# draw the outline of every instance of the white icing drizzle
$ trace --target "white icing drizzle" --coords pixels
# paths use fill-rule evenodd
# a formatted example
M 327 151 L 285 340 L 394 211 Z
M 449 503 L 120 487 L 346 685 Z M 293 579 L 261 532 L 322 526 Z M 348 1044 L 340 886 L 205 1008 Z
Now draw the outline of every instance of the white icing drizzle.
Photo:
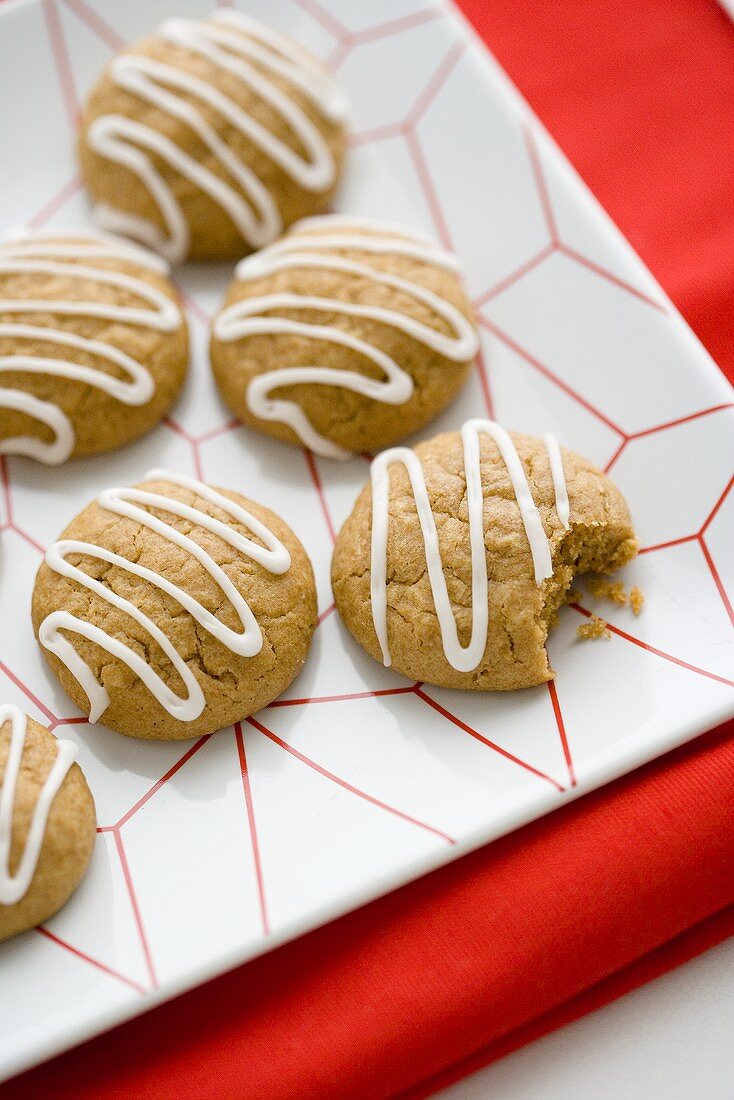
M 350 453 L 316 431 L 297 402 L 271 398 L 272 391 L 281 386 L 296 384 L 334 385 L 393 406 L 407 403 L 415 389 L 412 378 L 393 358 L 369 342 L 332 325 L 325 325 L 273 316 L 270 311 L 278 309 L 320 310 L 328 314 L 366 318 L 397 329 L 453 362 L 468 362 L 478 352 L 478 337 L 474 326 L 453 304 L 414 281 L 339 254 L 347 248 L 369 254 L 398 254 L 452 271 L 458 268 L 458 259 L 433 242 L 393 223 L 332 216 L 305 219 L 294 226 L 296 232 L 239 263 L 235 276 L 246 282 L 288 270 L 323 270 L 355 275 L 396 290 L 427 306 L 452 329 L 449 336 L 395 309 L 299 293 L 275 292 L 234 302 L 215 319 L 214 336 L 225 343 L 256 334 L 290 334 L 325 341 L 360 353 L 378 367 L 384 377 L 374 379 L 358 372 L 310 364 L 272 369 L 250 380 L 246 396 L 248 408 L 258 418 L 287 424 L 313 452 L 327 457 L 346 458 Z M 311 232 L 330 228 L 335 232 Z
M 508 432 L 493 420 L 469 419 L 461 428 L 463 444 L 472 574 L 472 629 L 468 646 L 461 646 L 444 574 L 437 531 L 420 460 L 413 450 L 402 446 L 386 450 L 375 458 L 371 466 L 372 506 L 371 555 L 371 597 L 372 617 L 385 665 L 391 664 L 387 627 L 387 556 L 389 513 L 389 466 L 399 463 L 405 467 L 410 480 L 424 542 L 428 574 L 446 659 L 459 672 L 469 672 L 478 666 L 485 650 L 488 632 L 488 573 L 484 540 L 480 437 L 487 434 L 497 445 L 511 481 L 531 551 L 536 584 L 553 576 L 550 545 L 516 448 Z M 548 453 L 555 493 L 556 512 L 563 527 L 569 528 L 569 505 L 560 447 L 554 436 L 546 434 L 543 439 Z
M 92 264 L 101 259 L 132 262 L 164 275 L 169 265 L 141 248 L 100 233 L 83 230 L 40 232 L 14 232 L 12 240 L 0 247 L 0 275 L 22 274 L 91 280 L 100 285 L 124 289 L 148 304 L 124 306 L 102 301 L 19 298 L 0 299 L 0 313 L 19 315 L 39 314 L 66 317 L 90 317 L 167 332 L 179 328 L 183 319 L 175 302 L 155 286 L 131 274 Z M 0 337 L 40 342 L 89 354 L 125 372 L 122 378 L 67 358 L 28 354 L 0 355 L 0 371 L 48 375 L 86 383 L 129 406 L 141 406 L 152 398 L 155 384 L 149 371 L 132 357 L 106 341 L 90 339 L 56 326 L 0 321 Z M 59 407 L 18 389 L 0 387 L 0 407 L 23 412 L 49 427 L 55 435 L 50 443 L 28 435 L 0 439 L 0 453 L 29 456 L 47 464 L 63 463 L 73 451 L 75 435 L 72 423 Z
M 272 240 L 282 231 L 282 220 L 274 194 L 236 154 L 197 107 L 181 91 L 199 101 L 247 139 L 303 189 L 312 192 L 326 191 L 335 181 L 336 165 L 325 140 L 304 109 L 265 74 L 278 75 L 303 94 L 325 119 L 336 122 L 346 117 L 346 105 L 341 92 L 326 71 L 286 38 L 257 21 L 235 11 L 217 11 L 205 22 L 179 18 L 169 19 L 158 29 L 158 36 L 207 60 L 223 73 L 232 76 L 275 111 L 305 151 L 303 156 L 211 83 L 182 68 L 138 54 L 122 54 L 112 61 L 109 72 L 113 83 L 187 125 L 203 143 L 231 182 L 206 167 L 164 134 L 145 123 L 117 114 L 99 116 L 88 129 L 87 142 L 97 153 L 131 170 L 153 198 L 166 228 L 164 232 L 154 223 L 104 203 L 94 209 L 98 225 L 142 240 L 176 264 L 186 258 L 191 238 L 188 223 L 175 193 L 153 162 L 152 153 L 205 193 L 226 212 L 249 246 L 257 249 Z
M 185 685 L 185 694 L 180 696 L 171 690 L 144 658 L 120 640 L 67 611 L 54 611 L 42 621 L 38 641 L 64 663 L 88 696 L 90 707 L 90 721 L 97 721 L 109 706 L 109 694 L 61 631 L 69 631 L 87 638 L 129 666 L 172 717 L 184 722 L 195 720 L 204 710 L 205 697 L 195 676 L 165 633 L 135 605 L 69 562 L 68 555 L 79 554 L 115 565 L 173 597 L 195 621 L 232 652 L 248 658 L 260 652 L 263 643 L 262 632 L 248 604 L 223 569 L 200 544 L 145 509 L 153 508 L 185 519 L 214 534 L 273 574 L 284 574 L 291 566 L 290 552 L 264 524 L 238 504 L 203 483 L 166 470 L 155 469 L 148 472 L 145 481 L 163 480 L 189 489 L 247 527 L 265 546 L 259 544 L 197 508 L 146 488 L 112 488 L 101 492 L 97 503 L 106 510 L 135 521 L 191 554 L 210 574 L 235 611 L 242 627 L 241 633 L 226 626 L 193 597 L 159 573 L 92 543 L 67 539 L 56 542 L 46 552 L 45 561 L 52 570 L 80 584 L 131 617 L 147 631 L 169 659 Z
M 57 752 L 54 762 L 43 784 L 34 809 L 20 862 L 14 874 L 10 873 L 10 859 L 15 802 L 27 732 L 27 717 L 19 708 L 10 704 L 0 705 L 0 730 L 7 722 L 11 725 L 10 745 L 0 789 L 0 904 L 10 906 L 20 901 L 28 891 L 35 873 L 47 827 L 48 818 L 53 801 L 77 755 L 77 746 L 69 740 L 56 740 Z
M 563 465 L 562 453 L 557 438 L 551 433 L 544 433 L 543 440 L 548 456 L 555 495 L 556 509 L 558 517 L 565 529 L 569 529 L 570 521 L 570 507 Z

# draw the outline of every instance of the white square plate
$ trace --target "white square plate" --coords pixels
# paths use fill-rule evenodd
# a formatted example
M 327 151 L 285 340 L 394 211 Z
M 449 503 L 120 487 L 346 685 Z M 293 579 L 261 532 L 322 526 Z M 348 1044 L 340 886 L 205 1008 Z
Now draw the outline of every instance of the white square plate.
M 612 473 L 628 498 L 644 550 L 623 578 L 647 595 L 642 616 L 603 604 L 614 635 L 606 642 L 577 643 L 578 610 L 566 608 L 549 644 L 557 681 L 513 695 L 482 696 L 411 687 L 359 651 L 332 612 L 328 567 L 332 540 L 367 473 L 363 460 L 334 465 L 237 428 L 217 397 L 206 361 L 207 320 L 223 293 L 231 269 L 190 267 L 177 274 L 189 303 L 195 350 L 187 389 L 168 422 L 126 450 L 52 469 L 10 459 L 1 468 L 0 695 L 75 740 L 96 799 L 101 828 L 90 872 L 72 901 L 48 926 L 0 946 L 0 1076 L 9 1075 L 539 816 L 694 736 L 734 713 L 734 635 L 732 631 L 734 410 L 730 388 L 661 290 L 585 188 L 487 52 L 452 9 L 427 0 L 245 0 L 241 6 L 304 42 L 336 72 L 353 102 L 353 151 L 339 209 L 402 220 L 433 232 L 461 254 L 481 321 L 484 357 L 459 400 L 426 435 L 487 411 L 511 427 L 536 433 L 547 429 Z M 249 722 L 192 744 L 143 744 L 86 724 L 48 674 L 31 634 L 28 600 L 43 548 L 101 487 L 137 481 L 151 465 L 167 465 L 240 490 L 283 513 L 307 546 L 317 570 L 322 621 L 307 668 L 286 696 Z M 89 218 L 73 155 L 79 102 L 115 48 L 141 35 L 169 13 L 205 15 L 207 0 L 11 0 L 0 7 L 0 224 L 73 225 Z

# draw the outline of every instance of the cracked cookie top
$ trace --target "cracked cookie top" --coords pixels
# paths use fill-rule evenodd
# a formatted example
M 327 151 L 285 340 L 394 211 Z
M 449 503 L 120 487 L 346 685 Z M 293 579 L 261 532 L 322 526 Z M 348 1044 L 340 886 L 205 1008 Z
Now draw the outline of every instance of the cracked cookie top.
M 421 428 L 452 400 L 465 380 L 479 347 L 472 309 L 462 286 L 457 256 L 408 227 L 368 218 L 329 215 L 300 221 L 278 242 L 241 262 L 222 309 L 212 326 L 211 357 L 215 379 L 224 399 L 243 423 L 281 439 L 304 444 L 317 454 L 335 458 L 383 447 Z
M 95 806 L 86 781 L 75 760 L 77 749 L 73 742 L 58 739 L 47 729 L 10 704 L 0 704 L 0 941 L 46 921 L 65 903 L 83 876 L 91 856 L 96 834 Z
M 100 227 L 141 240 L 175 264 L 188 259 L 237 258 L 274 240 L 294 220 L 327 208 L 339 180 L 346 144 L 344 96 L 327 71 L 295 42 L 252 18 L 233 10 L 219 10 L 203 20 L 176 17 L 165 20 L 151 36 L 129 47 L 112 60 L 89 96 L 82 120 L 79 148 L 83 177 L 94 204 L 94 216 Z
M 371 478 L 338 536 L 332 564 L 332 581 L 337 608 L 354 637 L 372 655 L 410 678 L 443 686 L 479 690 L 510 690 L 540 683 L 553 677 L 545 648 L 547 633 L 577 573 L 614 571 L 636 556 L 637 544 L 626 503 L 618 488 L 586 459 L 560 446 L 551 435 L 540 439 L 505 430 L 490 420 L 471 420 L 456 432 L 443 434 L 414 447 L 388 450 L 373 461 Z
M 176 290 L 167 277 L 168 264 L 147 250 L 115 237 L 85 229 L 25 231 L 0 245 L 0 452 L 28 456 L 47 464 L 60 464 L 69 458 L 108 451 L 136 439 L 162 419 L 182 386 L 188 360 L 188 333 Z
M 43 651 L 67 692 L 89 716 L 128 736 L 169 740 L 191 738 L 228 726 L 266 705 L 289 685 L 304 663 L 316 622 L 316 595 L 311 563 L 296 536 L 277 515 L 231 491 L 217 489 L 168 471 L 152 471 L 140 486 L 105 490 L 69 526 L 49 549 L 36 579 L 32 605 L 33 626 Z

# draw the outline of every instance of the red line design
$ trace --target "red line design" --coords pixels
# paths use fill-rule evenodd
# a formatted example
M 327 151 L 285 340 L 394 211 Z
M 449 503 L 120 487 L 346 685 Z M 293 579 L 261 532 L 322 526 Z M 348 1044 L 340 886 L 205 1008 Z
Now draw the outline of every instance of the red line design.
M 203 466 L 199 446 L 199 441 L 191 437 L 189 433 L 171 416 L 167 416 L 163 419 L 162 423 L 172 431 L 183 438 L 191 448 L 195 477 L 201 481 L 205 481 L 203 470 Z
M 81 190 L 83 183 L 80 175 L 76 174 L 59 189 L 29 221 L 29 228 L 40 228 L 72 197 Z
M 196 741 L 169 770 L 140 797 L 137 801 L 111 828 L 115 830 L 121 829 L 155 794 L 167 782 L 199 751 L 212 735 L 208 734 Z
M 500 746 L 477 731 L 447 710 L 417 686 L 414 693 L 429 706 L 453 724 L 501 756 L 539 778 L 548 782 L 561 793 L 566 789 L 553 778 Z
M 13 526 L 13 509 L 7 455 L 0 455 L 0 484 L 2 488 L 2 495 L 5 513 L 6 513 L 6 522 L 3 526 Z
M 322 511 L 332 543 L 336 542 L 336 534 L 335 530 L 321 480 L 317 464 L 314 456 L 311 451 L 304 449 L 303 451 L 312 481 L 320 502 Z
M 37 926 L 36 931 L 71 954 L 132 989 L 139 994 L 144 996 L 146 992 L 145 988 L 137 982 L 86 953 L 59 937 L 43 926 Z
M 410 109 L 406 119 L 406 125 L 412 128 L 418 123 L 447 81 L 459 60 L 466 50 L 467 43 L 462 39 L 453 44 L 436 70 Z
M 353 45 L 361 45 L 389 37 L 394 37 L 406 31 L 435 20 L 443 18 L 444 13 L 439 7 L 419 11 L 355 32 L 349 36 Z
M 679 426 L 730 408 L 734 408 L 734 402 L 729 402 L 721 404 L 695 412 L 671 421 L 666 422 L 629 435 L 628 440 L 635 440 Z
M 642 555 L 673 547 L 697 540 L 700 537 L 696 534 L 692 534 L 641 548 L 638 552 L 638 555 Z
M 145 960 L 150 983 L 153 989 L 157 988 L 158 984 L 150 950 L 141 915 L 129 867 L 121 834 L 118 828 L 113 833 L 118 854 L 138 934 Z
M 403 140 L 440 241 L 451 248 L 451 232 L 418 131 L 418 125 L 450 77 L 466 46 L 461 40 L 450 48 L 402 121 L 389 123 L 352 135 L 350 145 L 358 146 L 390 139 Z M 529 163 L 549 239 L 547 245 L 476 298 L 475 307 L 481 308 L 527 276 L 556 252 L 665 315 L 668 308 L 562 241 L 534 127 L 524 122 L 522 131 Z M 79 111 L 74 77 L 58 4 L 62 3 L 108 47 L 117 51 L 124 43 L 120 35 L 84 0 L 42 0 L 43 11 L 66 113 L 75 129 Z M 402 33 L 443 16 L 440 8 L 425 9 L 353 33 L 317 0 L 296 0 L 300 7 L 332 35 L 335 44 L 326 64 L 333 72 L 357 46 Z M 498 754 L 563 793 L 565 788 L 550 776 L 496 744 L 444 708 L 416 685 L 352 693 L 277 700 L 269 705 L 275 708 L 414 694 L 446 720 Z M 481 325 L 621 438 L 606 469 L 610 469 L 631 441 L 731 408 L 725 403 L 631 434 L 621 428 L 483 315 Z M 113 825 L 101 826 L 98 831 L 113 835 L 151 985 L 157 986 L 153 962 L 120 829 L 197 753 L 210 737 L 203 737 L 190 746 L 178 761 Z M 319 775 L 373 806 L 454 846 L 455 838 L 357 788 L 294 748 L 255 718 L 247 718 L 248 724 Z M 257 883 L 260 913 L 265 936 L 269 931 L 266 891 L 242 724 L 237 723 L 234 730 Z M 641 554 L 698 541 L 725 607 L 734 624 L 734 610 L 704 537 L 734 484 L 731 479 L 698 533 L 643 548 Z M 191 451 L 197 476 L 203 479 L 200 445 L 240 426 L 236 419 L 196 437 L 170 417 L 165 424 L 185 440 Z M 83 185 L 78 173 L 59 188 L 29 222 L 33 227 L 43 226 Z M 11 529 L 42 554 L 45 549 L 14 522 L 9 464 L 0 455 L 0 488 L 7 518 L 2 529 Z M 692 672 L 733 687 L 733 682 L 664 652 L 610 624 L 611 632 L 639 647 Z M 117 972 L 41 927 L 38 933 L 144 996 L 144 986 Z M 548 690 L 571 786 L 577 781 L 556 684 L 550 680 Z M 87 722 L 86 717 L 58 718 L 0 661 L 1 670 L 47 718 L 51 728 Z M 315 456 L 304 451 L 310 475 L 332 542 L 335 530 Z M 480 355 L 476 366 L 485 405 L 490 416 L 495 415 L 486 364 Z M 187 306 L 205 324 L 210 323 L 206 311 L 190 296 L 184 296 Z M 332 603 L 319 617 L 320 624 L 336 609 Z M 576 611 L 588 617 L 592 613 L 575 604 Z M 231 0 L 217 0 L 222 7 Z
M 351 52 L 351 46 L 345 41 L 337 41 L 332 51 L 323 62 L 325 68 L 333 75 Z
M 191 445 L 192 447 L 195 476 L 198 480 L 203 482 L 205 478 L 201 456 L 198 444 L 194 441 Z
M 699 542 L 715 584 L 718 590 L 727 613 L 732 624 L 734 627 L 734 608 L 730 599 L 726 591 L 722 580 L 704 539 L 703 535 L 699 535 Z
M 125 40 L 91 8 L 81 0 L 62 0 L 67 8 L 71 11 L 106 45 L 113 51 L 117 52 L 126 45 Z
M 546 180 L 541 163 L 537 142 L 533 129 L 527 122 L 521 127 L 535 184 L 545 221 L 550 243 L 553 249 L 557 248 L 560 243 L 557 225 Z
M 477 356 L 475 363 L 486 410 L 490 419 L 494 419 L 494 405 L 490 383 L 488 370 L 484 353 L 480 350 Z
M 306 697 L 295 699 L 278 699 L 270 703 L 266 709 L 278 708 L 301 705 L 348 701 L 360 699 L 386 697 L 414 693 L 415 688 L 412 684 L 408 686 L 375 690 L 369 690 L 361 692 L 323 696 Z
M 119 829 L 115 828 L 111 831 L 114 838 L 114 845 L 117 849 L 125 885 L 130 901 L 133 917 L 145 960 L 145 965 L 152 989 L 157 989 L 158 984 L 150 948 L 145 931 L 138 901 L 133 884 L 130 869 Z
M 0 661 L 0 671 L 4 673 L 11 682 L 22 691 L 25 696 L 39 709 L 50 722 L 55 722 L 55 716 L 51 711 L 12 671 L 4 662 Z
M 437 196 L 433 179 L 415 128 L 426 111 L 448 79 L 466 48 L 465 41 L 459 41 L 451 48 L 425 88 L 412 107 L 403 125 L 405 139 L 409 154 L 413 163 L 417 178 L 426 199 L 439 238 L 446 247 L 452 248 L 451 237 L 441 204 Z
M 300 752 L 254 718 L 248 717 L 247 722 L 269 739 L 301 762 L 325 778 L 372 805 L 387 812 L 400 819 L 430 833 L 451 845 L 456 845 L 456 840 L 452 836 L 386 803 L 349 783 L 328 770 Z
M 553 244 L 549 244 L 513 271 L 480 295 L 473 304 L 476 311 L 492 299 L 498 296 L 541 264 L 557 250 Z
M 54 0 L 43 0 L 43 13 L 52 50 L 57 74 L 69 121 L 73 129 L 76 130 L 79 114 L 79 108 L 71 65 L 58 10 Z
M 348 143 L 352 148 L 402 136 L 407 134 L 408 130 L 405 123 L 400 122 L 396 123 L 390 123 L 354 133 L 348 136 Z
M 553 209 L 534 130 L 529 124 L 524 124 L 523 131 L 529 159 L 550 239 L 551 250 L 562 254 L 607 281 L 664 314 L 669 313 L 665 305 L 614 274 L 561 240 L 559 229 Z
M 626 433 L 599 409 L 578 393 L 566 382 L 533 356 L 493 322 L 481 314 L 478 322 L 509 347 L 531 366 L 565 392 L 574 400 L 618 435 L 626 439 Z
M 323 611 L 319 614 L 317 622 L 318 626 L 322 625 L 325 620 L 336 610 L 335 604 L 332 603 Z
M 666 306 L 643 292 L 569 246 L 563 243 L 557 243 L 557 250 L 570 259 L 634 297 L 642 301 L 664 315 L 669 314 Z
M 269 935 L 270 929 L 267 907 L 263 873 L 251 787 L 247 766 L 246 753 L 241 723 L 236 723 L 234 729 L 241 775 L 251 842 L 252 853 L 256 876 L 261 921 L 264 935 Z
M 395 36 L 428 22 L 442 17 L 443 13 L 440 8 L 429 8 L 410 13 L 405 16 L 373 25 L 358 31 L 352 31 L 323 6 L 316 0 L 296 0 L 297 5 L 337 39 L 340 45 L 349 50 L 356 46 Z
M 347 27 L 343 24 L 326 9 L 319 4 L 317 0 L 296 0 L 298 6 L 338 40 L 351 40 L 352 36 Z
M 437 234 L 442 244 L 449 249 L 454 250 L 449 229 L 436 193 L 432 178 L 421 146 L 417 134 L 413 129 L 405 133 L 405 140 L 416 174 L 419 183 L 423 192 Z
M 607 628 L 616 635 L 649 652 L 683 668 L 724 685 L 734 687 L 734 681 L 692 664 L 649 644 L 617 627 L 610 622 L 606 621 Z M 570 604 L 573 609 L 588 618 L 592 618 L 592 612 L 578 604 Z
M 725 488 L 716 502 L 712 510 L 703 525 L 699 533 L 702 537 L 713 521 L 723 504 L 730 491 L 734 485 L 734 476 L 731 477 Z
M 205 433 L 198 437 L 195 442 L 200 445 L 208 442 L 232 430 L 234 430 L 242 426 L 240 421 L 236 418 L 233 418 L 226 423 Z
M 5 525 L 8 530 L 11 530 L 34 549 L 42 555 L 45 555 L 46 549 L 29 534 L 15 523 L 12 523 Z
M 698 542 L 711 575 L 721 598 L 730 621 L 734 624 L 734 607 L 726 589 L 715 562 L 705 540 L 705 533 L 717 515 L 734 483 L 734 476 L 729 481 L 700 529 L 697 533 L 687 535 L 639 549 L 639 554 L 646 554 L 692 542 Z M 705 411 L 698 415 L 707 415 Z M 661 427 L 667 427 L 673 425 L 665 425 Z M 716 409 L 707 411 L 719 411 Z
M 569 745 L 563 716 L 557 692 L 556 684 L 554 680 L 548 680 L 547 686 L 561 743 L 567 768 L 569 773 L 570 783 L 572 788 L 577 785 L 577 779 Z
M 629 443 L 629 438 L 625 437 L 619 444 L 604 468 L 604 473 L 609 473 L 614 464 L 615 464 Z
M 163 419 L 163 422 L 169 429 L 183 438 L 188 443 L 192 445 L 196 442 L 195 441 L 185 428 L 178 423 L 172 416 L 168 415 Z
M 208 313 L 204 309 L 193 296 L 179 288 L 179 294 L 182 300 L 190 312 L 194 313 L 198 320 L 208 329 L 212 322 L 213 316 Z

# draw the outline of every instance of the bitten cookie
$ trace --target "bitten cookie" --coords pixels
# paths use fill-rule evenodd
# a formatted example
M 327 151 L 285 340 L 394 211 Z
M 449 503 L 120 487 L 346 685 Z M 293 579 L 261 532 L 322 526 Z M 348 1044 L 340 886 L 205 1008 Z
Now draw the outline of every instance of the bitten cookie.
M 73 701 L 94 720 L 131 737 L 167 740 L 183 739 L 211 733 L 242 719 L 266 705 L 289 685 L 304 664 L 316 623 L 316 595 L 311 563 L 296 536 L 277 515 L 232 491 L 216 489 L 169 471 L 155 470 L 140 487 L 107 489 L 72 521 L 59 540 L 49 548 L 37 575 L 32 602 L 33 627 L 47 660 Z
M 300 221 L 285 238 L 240 263 L 222 311 L 214 321 L 211 348 L 212 367 L 222 396 L 242 422 L 278 438 L 302 443 L 320 455 L 333 457 L 383 447 L 422 427 L 450 402 L 464 381 L 479 345 L 471 307 L 460 282 L 457 258 L 428 239 L 404 227 L 369 219 L 332 215 Z
M 139 437 L 162 419 L 181 388 L 188 361 L 188 332 L 175 289 L 166 277 L 167 263 L 142 248 L 106 235 L 77 229 L 64 232 L 27 233 L 0 246 L 0 453 L 29 456 L 47 464 L 60 464 L 69 458 L 111 450 Z
M 95 840 L 96 824 L 94 803 L 82 771 L 74 761 L 77 749 L 73 742 L 58 740 L 44 727 L 25 715 L 18 707 L 0 704 L 0 941 L 44 922 L 62 907 L 81 881 L 90 860 Z
M 202 21 L 180 18 L 167 19 L 156 32 L 114 58 L 91 93 L 83 115 L 79 146 L 83 177 L 95 206 L 95 217 L 100 227 L 135 237 L 176 263 L 187 259 L 236 258 L 273 240 L 296 219 L 326 209 L 336 187 L 344 160 L 346 106 L 342 94 L 325 69 L 293 41 L 235 10 L 221 10 Z
M 332 563 L 332 582 L 337 609 L 354 637 L 372 656 L 412 679 L 447 687 L 481 690 L 510 690 L 538 684 L 554 677 L 544 648 L 548 632 L 577 572 L 612 572 L 635 557 L 637 544 L 626 503 L 616 486 L 587 460 L 559 446 L 553 435 L 539 439 L 505 430 L 490 420 L 469 420 L 460 431 L 443 434 L 412 449 L 394 448 L 379 455 L 372 464 L 371 478 L 338 536 Z

